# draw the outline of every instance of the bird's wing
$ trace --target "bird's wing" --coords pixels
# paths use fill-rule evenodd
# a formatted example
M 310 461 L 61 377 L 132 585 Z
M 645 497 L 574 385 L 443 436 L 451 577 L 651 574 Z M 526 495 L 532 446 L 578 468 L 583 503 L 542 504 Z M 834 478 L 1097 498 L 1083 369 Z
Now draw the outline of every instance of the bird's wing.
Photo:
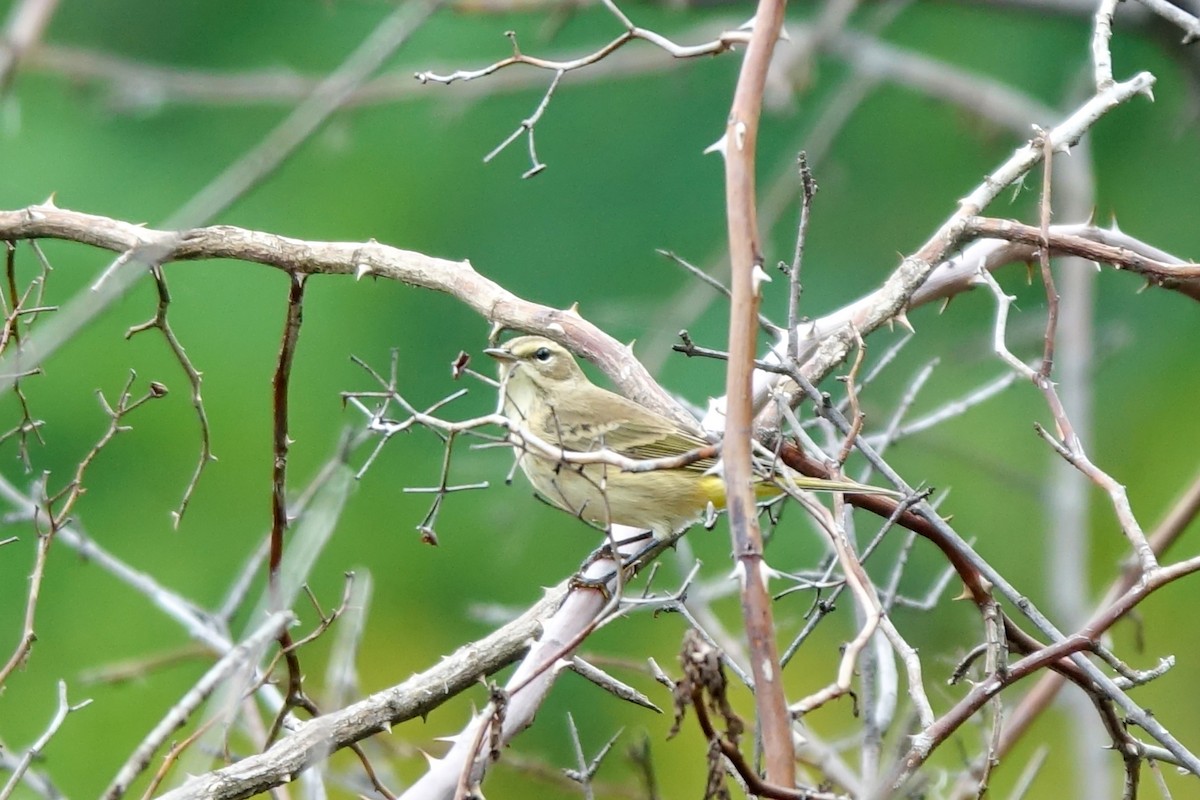
M 591 387 L 586 391 L 576 392 L 555 407 L 546 432 L 551 441 L 558 440 L 564 449 L 582 452 L 607 448 L 631 458 L 646 460 L 674 456 L 707 446 L 711 443 L 633 401 L 598 387 Z M 716 458 L 704 458 L 691 463 L 686 468 L 704 472 L 716 463 Z M 600 419 L 596 408 L 608 409 Z

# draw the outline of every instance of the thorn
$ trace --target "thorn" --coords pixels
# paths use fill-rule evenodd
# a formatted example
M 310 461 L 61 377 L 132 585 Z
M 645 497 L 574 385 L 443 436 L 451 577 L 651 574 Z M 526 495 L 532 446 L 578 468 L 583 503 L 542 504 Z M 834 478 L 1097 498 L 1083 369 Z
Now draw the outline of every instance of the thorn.
M 944 297 L 938 311 L 939 315 L 945 312 L 953 298 L 952 294 L 951 296 Z
M 573 316 L 577 318 L 581 318 L 579 311 L 579 304 L 576 300 L 564 313 L 567 315 Z
M 915 334 L 915 329 L 911 323 L 907 316 L 906 310 L 903 309 L 893 316 L 893 318 L 899 325 L 910 333 Z
M 637 341 L 636 337 L 624 346 L 625 350 L 630 354 L 633 355 L 634 351 L 634 347 Z
M 771 579 L 780 577 L 781 573 L 768 565 L 765 558 L 760 564 L 760 573 L 764 589 L 769 595 L 769 583 Z
M 367 275 L 372 273 L 373 270 L 370 264 L 364 263 L 360 263 L 355 266 L 355 278 L 357 282 Z
M 41 205 L 43 207 L 53 209 L 57 209 L 55 201 L 56 193 L 52 192 L 49 196 Z
M 1140 93 L 1147 97 L 1150 102 L 1154 102 L 1155 98 L 1153 93 L 1153 89 L 1152 85 L 1147 85 Z
M 565 329 L 560 323 L 554 322 L 547 326 L 548 330 L 565 336 Z
M 1110 226 L 1110 231 L 1114 233 L 1122 233 L 1124 232 L 1119 228 L 1115 215 L 1115 213 L 1111 219 Z
M 707 147 L 702 151 L 705 155 L 713 153 L 719 153 L 724 157 L 727 151 L 726 135 L 722 133 L 722 136 L 715 142 Z
M 753 291 L 755 295 L 761 296 L 761 285 L 766 282 L 771 282 L 772 278 L 763 268 L 761 264 L 755 263 L 752 269 L 752 281 Z

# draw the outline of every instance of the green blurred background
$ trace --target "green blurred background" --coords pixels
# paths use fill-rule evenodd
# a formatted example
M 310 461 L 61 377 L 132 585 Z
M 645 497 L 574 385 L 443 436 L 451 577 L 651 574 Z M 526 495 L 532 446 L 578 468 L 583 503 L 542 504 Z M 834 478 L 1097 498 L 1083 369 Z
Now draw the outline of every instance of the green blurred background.
M 727 308 L 717 301 L 680 308 L 693 282 L 654 251 L 664 247 L 705 265 L 721 252 L 725 233 L 721 161 L 700 152 L 721 133 L 739 60 L 736 55 L 678 63 L 638 42 L 613 57 L 651 65 L 629 77 L 566 75 L 537 130 L 538 154 L 550 167 L 530 181 L 523 140 L 484 166 L 481 159 L 537 107 L 550 75 L 515 70 L 489 83 L 417 86 L 403 98 L 342 111 L 284 166 L 215 221 L 307 239 L 380 241 L 446 258 L 469 258 L 479 271 L 527 299 L 562 307 L 572 304 L 656 366 L 665 385 L 697 403 L 721 391 L 723 369 L 668 353 L 673 334 L 682 325 L 703 345 L 723 342 Z M 199 438 L 183 377 L 154 333 L 123 339 L 124 330 L 152 315 L 152 288 L 141 284 L 22 384 L 45 438 L 26 474 L 11 440 L 0 449 L 0 470 L 21 487 L 47 472 L 50 487 L 61 486 L 107 424 L 94 392 L 115 396 L 130 373 L 168 385 L 171 395 L 140 410 L 94 466 L 74 518 L 103 546 L 199 604 L 213 607 L 270 523 L 270 380 L 285 308 L 287 277 L 254 264 L 207 262 L 171 266 L 172 322 L 203 378 L 216 456 L 179 531 L 169 519 L 194 466 Z M 415 531 L 429 499 L 399 489 L 437 482 L 439 441 L 419 430 L 394 440 L 356 488 L 310 584 L 326 608 L 337 604 L 345 570 L 370 571 L 375 585 L 358 665 L 364 693 L 396 683 L 492 628 L 474 612 L 479 605 L 523 608 L 572 571 L 597 541 L 582 525 L 534 501 L 526 484 L 502 485 L 512 458 L 499 450 L 458 452 L 454 481 L 492 481 L 491 491 L 450 497 L 438 523 L 439 547 L 423 545 Z M 126 102 L 103 83 L 63 77 L 47 56 L 20 73 L 0 109 L 0 207 L 13 210 L 54 196 L 59 206 L 153 225 L 161 221 L 284 118 L 289 103 Z M 867 94 L 813 165 L 820 188 L 807 245 L 804 312 L 816 317 L 872 289 L 956 207 L 956 201 L 1026 138 L 910 89 L 881 84 Z M 137 742 L 208 665 L 197 659 L 118 685 L 84 683 L 82 671 L 185 646 L 187 635 L 132 591 L 61 546 L 53 548 L 38 610 L 38 644 L 0 694 L 0 737 L 15 753 L 40 734 L 54 709 L 56 680 L 68 680 L 71 699 L 95 699 L 56 735 L 41 766 L 71 797 L 96 794 Z M 1149 528 L 1196 471 L 1199 317 L 1192 302 L 1106 270 L 1097 283 L 1094 459 L 1128 486 L 1134 508 Z M 396 347 L 405 395 L 422 406 L 458 388 L 447 367 L 460 350 L 479 353 L 488 325 L 451 298 L 380 281 L 319 278 L 310 281 L 292 391 L 291 488 L 303 487 L 360 417 L 342 406 L 339 392 L 374 388 L 351 354 L 382 369 Z M 327 75 L 393 8 L 386 2 L 179 0 L 63 1 L 44 41 L 179 70 L 281 70 Z M 986 558 L 1036 603 L 1047 599 L 1045 486 L 1052 458 L 1031 424 L 1050 421 L 1033 389 L 1020 384 L 970 414 L 895 447 L 890 456 L 909 481 L 954 490 L 943 509 Z M 1153 105 L 1141 99 L 1103 119 L 1091 137 L 1099 184 L 1095 215 L 1184 258 L 1200 254 L 1200 158 L 1194 64 L 1181 60 L 1175 32 L 1120 24 L 1113 48 L 1117 79 L 1148 69 L 1158 77 Z M 880 27 L 884 40 L 1002 80 L 1054 108 L 1067 108 L 1089 77 L 1087 19 L 942 3 L 864 8 L 853 24 Z M 603 8 L 490 15 L 462 7 L 440 10 L 388 66 L 400 77 L 425 68 L 479 67 L 510 52 L 503 31 L 515 30 L 526 53 L 584 54 L 620 32 Z M 590 752 L 624 725 L 619 751 L 647 736 L 668 797 L 701 796 L 703 745 L 692 731 L 666 742 L 669 717 L 628 709 L 568 674 L 516 751 L 551 769 L 573 765 L 565 713 L 574 712 Z M 911 315 L 918 334 L 863 398 L 873 422 L 887 419 L 916 370 L 937 355 L 942 360 L 912 411 L 929 410 L 1004 371 L 989 349 L 992 301 L 979 293 Z M 1114 644 L 1138 667 L 1173 652 L 1180 666 L 1136 695 L 1187 745 L 1200 748 L 1200 707 L 1179 701 L 1200 678 L 1200 655 L 1191 608 L 1200 594 L 1193 580 L 1164 590 L 1143 607 L 1143 627 L 1118 626 Z M 844 99 L 854 71 L 842 60 L 825 56 L 795 73 L 765 113 L 760 151 L 760 186 L 788 182 L 795 154 Z M 943 685 L 956 657 L 979 640 L 978 618 L 952 585 L 932 612 L 897 611 L 896 624 L 923 653 L 933 702 L 945 709 L 964 690 Z M 684 625 L 676 616 L 632 615 L 589 640 L 588 653 L 673 664 Z M 0 548 L 0 654 L 16 643 L 35 541 L 26 524 L 5 527 L 21 541 Z M 627 4 L 635 22 L 692 43 L 751 16 L 750 4 L 694 9 Z M 1038 744 L 1049 743 L 1049 761 L 1030 796 L 1056 797 L 1073 753 L 1062 715 L 1048 715 L 992 782 L 1003 794 Z M 789 692 L 797 697 L 831 679 L 838 645 L 854 633 L 845 602 L 789 670 Z M 50 302 L 62 303 L 108 263 L 107 253 L 48 242 Z M 998 276 L 1020 298 L 1009 341 L 1022 357 L 1039 353 L 1044 297 L 1018 266 Z M 1092 492 L 1092 589 L 1100 592 L 1127 551 L 1104 498 Z M 434 751 L 465 721 L 467 699 L 394 730 L 391 740 Z M 824 547 L 795 513 L 772 544 L 771 563 L 790 572 L 814 565 Z M 486 786 L 490 797 L 574 796 L 521 770 L 501 765 Z M 727 533 L 722 529 L 689 537 L 711 580 L 729 571 Z M 902 587 L 922 594 L 943 567 L 931 548 L 917 543 Z M 831 739 L 858 729 L 846 701 L 810 716 L 812 729 Z M 797 209 L 791 203 L 767 235 L 768 261 L 790 258 Z M 1006 195 L 989 213 L 1033 221 L 1034 191 Z M 780 630 L 794 634 L 813 598 L 801 593 L 778 604 Z M 445 413 L 463 417 L 492 409 L 487 387 L 476 386 Z M 329 638 L 303 651 L 306 674 L 319 697 Z M 665 707 L 670 699 L 634 667 L 614 669 Z M 405 781 L 421 773 L 423 759 L 376 756 Z M 622 755 L 600 770 L 599 781 L 631 784 L 631 768 Z M 770 285 L 767 312 L 782 313 L 785 286 Z M 875 358 L 899 335 L 882 332 L 871 339 Z M 660 587 L 678 579 L 677 561 L 667 558 Z M 953 743 L 938 756 L 942 767 L 960 763 Z M 19 266 L 33 275 L 32 251 L 20 248 Z M 10 426 L 18 407 L 10 396 L 0 403 Z M 736 599 L 717 608 L 736 627 Z M 813 9 L 797 3 L 791 24 L 799 25 Z M 962 746 L 975 753 L 979 733 L 966 730 Z M 871 571 L 885 576 L 889 546 Z

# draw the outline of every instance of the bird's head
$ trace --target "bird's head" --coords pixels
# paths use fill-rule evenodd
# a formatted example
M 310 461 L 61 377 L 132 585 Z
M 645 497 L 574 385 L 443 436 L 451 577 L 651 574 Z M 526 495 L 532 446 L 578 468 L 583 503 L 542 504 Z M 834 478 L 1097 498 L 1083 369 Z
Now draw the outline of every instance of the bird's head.
M 530 388 L 544 392 L 552 387 L 587 379 L 571 354 L 557 343 L 541 336 L 520 336 L 497 347 L 485 349 L 485 353 L 500 362 L 501 382 L 506 384 L 510 392 L 515 389 Z

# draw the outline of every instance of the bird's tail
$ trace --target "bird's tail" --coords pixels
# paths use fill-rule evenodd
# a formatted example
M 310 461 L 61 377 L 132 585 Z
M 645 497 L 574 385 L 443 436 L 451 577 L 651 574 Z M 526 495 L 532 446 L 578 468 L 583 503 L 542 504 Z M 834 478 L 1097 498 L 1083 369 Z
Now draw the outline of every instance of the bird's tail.
M 844 479 L 835 479 L 817 478 L 806 476 L 789 469 L 785 474 L 776 474 L 773 480 L 760 482 L 755 486 L 756 494 L 762 500 L 784 493 L 786 487 L 808 491 L 831 492 L 840 492 L 852 494 L 861 494 L 882 495 L 896 498 L 903 497 L 903 493 L 889 489 Z

